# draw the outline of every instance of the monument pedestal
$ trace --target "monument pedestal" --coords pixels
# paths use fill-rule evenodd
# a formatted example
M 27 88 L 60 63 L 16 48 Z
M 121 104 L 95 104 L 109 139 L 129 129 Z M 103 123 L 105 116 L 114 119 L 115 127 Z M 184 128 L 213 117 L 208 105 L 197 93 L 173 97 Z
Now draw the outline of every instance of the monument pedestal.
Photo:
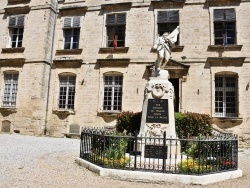
M 175 121 L 174 112 L 174 88 L 172 84 L 168 79 L 169 75 L 167 70 L 160 70 L 160 71 L 157 77 L 151 77 L 147 83 L 145 89 L 145 93 L 143 105 L 141 124 L 140 131 L 138 137 L 149 137 L 153 139 L 149 139 L 144 138 L 137 146 L 137 151 L 141 151 L 141 156 L 144 158 L 155 158 L 162 159 L 163 152 L 167 152 L 164 154 L 168 159 L 172 158 L 176 158 L 176 156 L 180 154 L 180 144 L 176 139 Z M 167 140 L 163 141 L 164 132 L 166 132 L 166 139 Z M 152 140 L 154 141 L 152 145 Z

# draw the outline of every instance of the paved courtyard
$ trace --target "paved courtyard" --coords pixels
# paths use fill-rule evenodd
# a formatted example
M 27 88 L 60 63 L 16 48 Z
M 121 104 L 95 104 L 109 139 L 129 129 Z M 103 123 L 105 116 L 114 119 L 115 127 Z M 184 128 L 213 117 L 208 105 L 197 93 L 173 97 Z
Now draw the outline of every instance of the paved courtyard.
M 173 184 L 161 182 L 162 183 L 124 181 L 101 177 L 76 164 L 75 159 L 79 154 L 79 150 L 80 140 L 75 139 L 61 138 L 39 137 L 26 136 L 15 134 L 0 134 L 0 188 L 19 187 L 23 188 L 30 187 L 49 187 L 58 188 L 63 187 L 99 188 L 161 188 L 171 186 L 171 188 L 186 187 L 205 187 L 212 188 L 216 187 L 227 188 L 227 187 L 234 188 L 244 188 L 242 187 L 250 188 L 250 149 L 239 149 L 239 166 L 243 171 L 243 177 L 238 179 L 223 182 L 206 186 Z

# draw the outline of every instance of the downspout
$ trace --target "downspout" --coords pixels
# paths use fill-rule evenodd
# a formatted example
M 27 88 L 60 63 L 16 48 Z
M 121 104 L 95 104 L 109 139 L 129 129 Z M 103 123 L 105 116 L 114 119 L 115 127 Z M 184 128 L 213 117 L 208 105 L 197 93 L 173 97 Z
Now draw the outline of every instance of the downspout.
M 51 51 L 50 58 L 50 66 L 49 70 L 48 85 L 47 92 L 46 107 L 45 120 L 44 135 L 46 135 L 47 131 L 48 114 L 49 101 L 50 89 L 51 73 L 53 62 L 53 57 L 54 45 L 55 37 L 55 33 L 57 18 L 58 4 L 58 0 L 55 0 L 55 10 L 54 21 L 52 37 Z

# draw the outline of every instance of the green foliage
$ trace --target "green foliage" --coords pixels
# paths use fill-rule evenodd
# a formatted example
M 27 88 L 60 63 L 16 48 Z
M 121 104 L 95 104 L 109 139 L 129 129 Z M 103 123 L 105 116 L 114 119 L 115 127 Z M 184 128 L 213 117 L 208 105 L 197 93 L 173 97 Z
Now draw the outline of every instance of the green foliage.
M 93 143 L 92 152 L 93 156 L 96 160 L 99 163 L 106 166 L 119 167 L 125 167 L 125 166 L 129 161 L 129 157 L 125 157 L 126 150 L 128 143 L 128 139 L 126 136 L 125 138 L 123 133 L 118 133 L 115 131 L 108 131 L 104 133 L 102 134 L 104 135 L 94 135 L 93 138 Z
M 129 111 L 125 111 L 120 114 L 119 114 L 117 118 L 116 129 L 118 132 L 122 132 L 127 131 L 125 132 L 130 133 L 134 134 L 138 133 L 140 129 L 141 117 L 142 113 L 141 112 L 135 113 Z
M 187 112 L 189 113 L 175 113 L 175 119 L 176 131 L 179 138 L 198 137 L 196 136 L 205 135 L 211 135 L 212 133 L 212 128 L 211 123 L 212 125 L 212 119 L 209 115 L 205 114 L 193 113 Z

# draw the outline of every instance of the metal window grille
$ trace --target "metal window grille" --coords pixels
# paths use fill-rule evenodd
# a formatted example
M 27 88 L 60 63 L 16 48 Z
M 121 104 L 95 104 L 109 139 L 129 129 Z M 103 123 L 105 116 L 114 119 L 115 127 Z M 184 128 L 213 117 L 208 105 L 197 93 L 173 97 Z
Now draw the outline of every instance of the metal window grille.
M 61 76 L 59 79 L 59 109 L 62 110 L 74 110 L 75 91 L 75 85 L 76 77 L 74 76 Z
M 118 14 L 111 14 L 107 15 L 106 23 L 107 33 L 107 46 L 110 47 L 114 47 L 113 41 L 116 40 L 117 42 L 117 47 L 124 47 L 125 45 L 125 39 L 126 21 L 126 15 L 125 13 L 122 13 Z
M 64 29 L 64 49 L 76 49 L 80 46 L 79 45 L 80 29 L 78 28 L 74 28 L 70 29 Z
M 237 117 L 237 78 L 232 76 L 216 76 L 215 79 L 215 116 L 220 117 Z
M 4 87 L 3 104 L 1 104 L 5 107 L 15 107 L 16 105 L 17 90 L 18 84 L 18 74 L 16 73 L 9 73 L 4 75 Z
M 123 76 L 117 75 L 108 76 L 105 76 L 104 79 L 104 93 L 103 110 L 106 111 L 110 112 L 115 111 L 121 111 L 122 103 L 122 92 L 123 80 Z

